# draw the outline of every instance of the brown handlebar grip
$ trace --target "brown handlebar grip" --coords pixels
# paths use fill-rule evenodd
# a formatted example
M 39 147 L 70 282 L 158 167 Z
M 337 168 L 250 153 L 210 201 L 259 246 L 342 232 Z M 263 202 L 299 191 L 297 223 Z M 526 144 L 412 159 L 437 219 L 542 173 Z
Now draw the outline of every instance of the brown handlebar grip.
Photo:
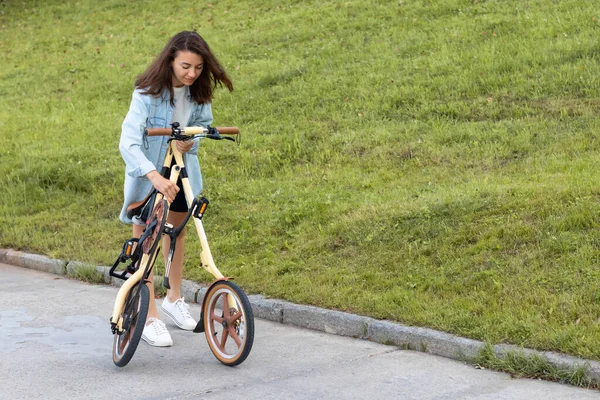
M 239 134 L 239 128 L 237 127 L 216 127 L 215 129 L 221 134 L 230 135 L 234 135 Z
M 147 129 L 146 130 L 146 134 L 149 136 L 171 136 L 172 132 L 172 128 L 149 128 Z

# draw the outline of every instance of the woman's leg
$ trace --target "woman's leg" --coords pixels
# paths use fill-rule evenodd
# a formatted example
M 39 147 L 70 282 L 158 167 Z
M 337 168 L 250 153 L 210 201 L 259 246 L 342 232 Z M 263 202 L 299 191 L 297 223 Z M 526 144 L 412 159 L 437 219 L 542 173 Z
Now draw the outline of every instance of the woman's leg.
M 181 286 L 183 270 L 185 235 L 184 229 L 177 238 L 175 251 L 172 259 L 169 279 L 169 283 L 171 287 L 167 292 L 167 297 L 170 302 L 174 302 L 181 297 Z M 161 319 L 155 300 L 154 283 L 154 267 L 150 274 L 148 284 L 150 295 L 149 309 L 147 319 L 154 318 Z M 185 218 L 186 212 L 179 212 L 169 211 L 167 222 L 171 224 L 175 227 L 179 226 Z M 162 251 L 166 266 L 171 240 L 167 235 L 163 235 Z M 145 226 L 133 225 L 133 233 L 134 237 L 139 238 L 142 234 Z
M 181 297 L 181 287 L 183 271 L 185 234 L 182 230 L 177 239 L 175 250 L 171 263 L 169 274 L 169 279 L 170 289 L 168 289 L 166 298 L 163 300 L 161 308 L 173 321 L 179 328 L 186 330 L 193 330 L 197 325 L 196 321 L 189 312 L 189 307 Z M 170 211 L 167 220 L 175 227 L 181 225 L 187 214 L 186 212 L 176 212 Z M 163 249 L 168 249 L 170 245 L 171 239 L 167 236 L 163 236 Z M 166 257 L 168 257 L 168 250 L 164 252 Z
M 181 298 L 181 287 L 183 272 L 184 256 L 185 234 L 185 228 L 179 235 L 176 240 L 176 245 L 169 273 L 169 284 L 171 288 L 167 290 L 167 299 L 172 303 Z M 182 224 L 187 214 L 186 212 L 178 212 L 170 211 L 166 221 L 176 227 Z M 165 263 L 166 266 L 171 240 L 166 234 L 163 238 L 162 246 Z

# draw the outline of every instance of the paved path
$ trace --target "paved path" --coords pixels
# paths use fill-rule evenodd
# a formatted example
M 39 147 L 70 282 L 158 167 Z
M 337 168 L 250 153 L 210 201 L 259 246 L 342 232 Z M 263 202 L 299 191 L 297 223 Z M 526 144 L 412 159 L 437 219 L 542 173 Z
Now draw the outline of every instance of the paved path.
M 178 330 L 172 323 L 167 323 L 175 344 L 170 348 L 153 348 L 142 342 L 129 365 L 124 368 L 114 367 L 111 357 L 112 337 L 108 322 L 117 288 L 110 286 L 91 285 L 36 271 L 0 264 L 0 383 L 2 399 L 113 399 L 121 396 L 131 399 L 360 399 L 376 397 L 394 399 L 600 399 L 600 392 L 536 380 L 512 379 L 506 374 L 483 370 L 452 360 L 374 343 L 307 330 L 262 320 L 256 320 L 256 336 L 252 353 L 244 363 L 234 368 L 223 366 L 212 355 L 203 335 Z M 191 304 L 192 315 L 200 315 L 199 305 Z

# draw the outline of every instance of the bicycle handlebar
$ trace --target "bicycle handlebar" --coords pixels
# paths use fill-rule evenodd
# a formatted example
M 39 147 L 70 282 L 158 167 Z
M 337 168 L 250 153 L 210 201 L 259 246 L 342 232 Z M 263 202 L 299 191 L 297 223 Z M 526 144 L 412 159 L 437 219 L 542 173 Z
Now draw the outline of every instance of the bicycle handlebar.
M 171 128 L 147 128 L 145 131 L 146 135 L 151 136 L 175 136 L 174 133 L 181 135 L 191 135 L 211 133 L 210 132 L 211 129 L 215 129 L 219 134 L 230 135 L 235 135 L 239 134 L 239 128 L 235 127 L 217 127 L 208 129 L 203 127 L 194 127 L 178 128 L 175 127 Z
M 220 134 L 229 135 L 235 135 L 239 134 L 239 128 L 237 127 L 217 127 L 215 128 Z
M 170 136 L 172 133 L 172 129 L 168 128 L 149 128 L 145 129 L 145 134 L 148 136 Z

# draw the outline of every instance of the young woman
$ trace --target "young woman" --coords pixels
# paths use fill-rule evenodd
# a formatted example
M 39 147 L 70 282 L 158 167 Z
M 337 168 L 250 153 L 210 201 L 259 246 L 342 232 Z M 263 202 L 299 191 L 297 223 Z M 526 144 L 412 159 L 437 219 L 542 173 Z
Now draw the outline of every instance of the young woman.
M 145 226 L 136 225 L 126 215 L 127 205 L 143 200 L 153 187 L 162 193 L 171 203 L 168 222 L 176 227 L 181 224 L 188 209 L 180 182 L 176 184 L 158 174 L 167 152 L 167 137 L 143 137 L 144 128 L 166 128 L 176 121 L 182 126 L 206 126 L 212 123 L 211 101 L 215 87 L 225 85 L 231 92 L 233 88 L 231 81 L 203 38 L 197 32 L 183 31 L 171 38 L 162 51 L 142 75 L 137 78 L 129 111 L 123 123 L 119 148 L 126 165 L 124 189 L 124 204 L 119 218 L 123 223 L 133 224 L 133 237 L 140 237 Z M 176 250 L 171 265 L 169 281 L 171 286 L 161 307 L 180 329 L 193 330 L 197 323 L 191 316 L 180 292 L 182 277 L 185 234 L 183 230 L 177 239 Z M 172 346 L 172 339 L 159 315 L 154 297 L 154 285 L 149 283 L 150 295 L 150 306 L 142 337 L 145 341 L 154 346 Z M 188 142 L 176 141 L 177 148 L 184 156 L 194 196 L 198 195 L 202 188 L 202 177 L 197 157 L 198 139 Z M 168 249 L 171 241 L 166 235 L 163 239 L 163 249 Z

